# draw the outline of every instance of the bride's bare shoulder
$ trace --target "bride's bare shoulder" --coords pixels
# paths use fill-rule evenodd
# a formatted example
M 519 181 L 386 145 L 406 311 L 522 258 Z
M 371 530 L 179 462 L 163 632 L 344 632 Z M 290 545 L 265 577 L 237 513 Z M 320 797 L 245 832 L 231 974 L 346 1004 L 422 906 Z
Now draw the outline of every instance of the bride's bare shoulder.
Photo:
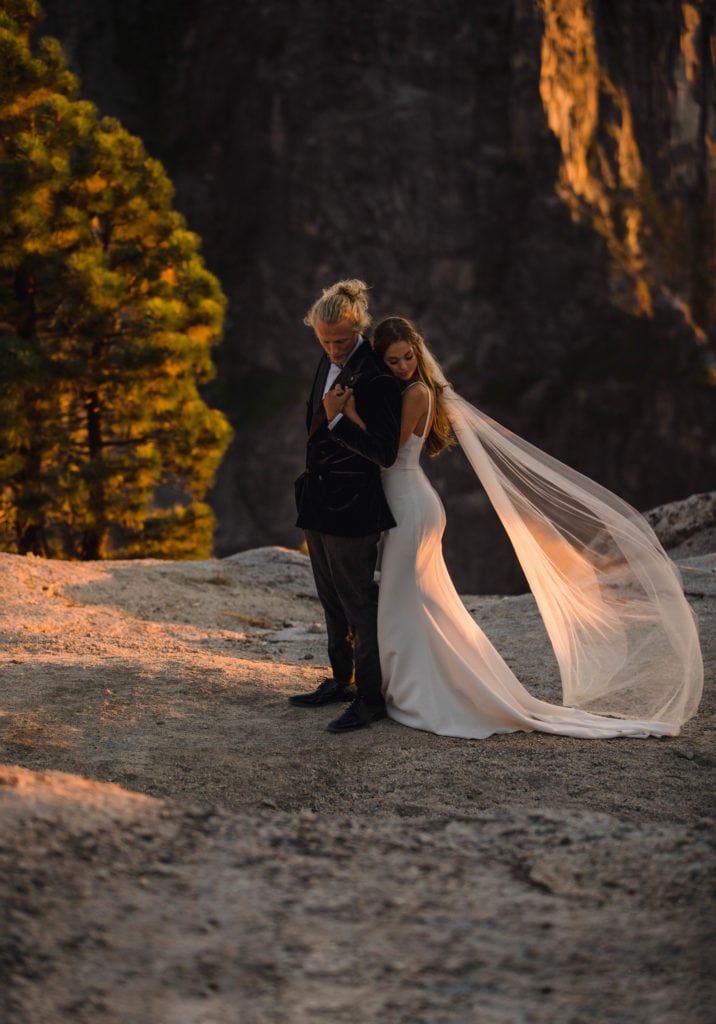
M 421 380 L 416 380 L 408 384 L 403 393 L 403 400 L 405 401 L 409 400 L 417 402 L 424 400 L 427 396 L 429 392 L 427 385 Z

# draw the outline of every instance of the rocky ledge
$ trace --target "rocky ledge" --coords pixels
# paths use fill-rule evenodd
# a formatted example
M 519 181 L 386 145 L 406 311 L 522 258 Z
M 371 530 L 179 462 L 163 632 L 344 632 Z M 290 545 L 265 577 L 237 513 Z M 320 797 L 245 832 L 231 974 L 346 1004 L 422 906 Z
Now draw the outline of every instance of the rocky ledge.
M 0 555 L 3 590 L 0 806 L 0 901 L 7 912 L 0 934 L 0 1017 L 9 1024 L 270 1024 L 448 1022 L 552 1024 L 706 1024 L 711 1016 L 705 953 L 713 937 L 708 878 L 714 864 L 713 771 L 716 555 L 702 553 L 694 516 L 713 506 L 699 496 L 680 508 L 654 511 L 655 526 L 672 529 L 675 545 L 693 544 L 676 558 L 701 627 L 708 687 L 699 713 L 676 739 L 585 741 L 527 733 L 467 742 L 416 732 L 387 721 L 346 737 L 324 731 L 332 710 L 303 711 L 287 705 L 288 693 L 313 686 L 325 671 L 325 641 L 307 559 L 296 551 L 269 547 L 206 563 L 116 562 L 82 564 Z M 465 602 L 525 684 L 542 697 L 559 700 L 558 674 L 531 598 L 467 595 Z

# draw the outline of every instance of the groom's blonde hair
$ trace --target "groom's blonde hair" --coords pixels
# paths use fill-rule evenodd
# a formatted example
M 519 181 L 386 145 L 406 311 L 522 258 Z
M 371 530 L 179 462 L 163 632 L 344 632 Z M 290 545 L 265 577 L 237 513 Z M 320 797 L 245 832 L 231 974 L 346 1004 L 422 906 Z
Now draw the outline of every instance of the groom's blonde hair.
M 329 324 L 345 319 L 355 325 L 356 329 L 362 332 L 370 325 L 371 318 L 368 312 L 368 286 L 364 281 L 357 279 L 347 279 L 338 282 L 323 291 L 321 297 L 311 306 L 304 319 L 305 324 L 313 327 L 319 321 Z

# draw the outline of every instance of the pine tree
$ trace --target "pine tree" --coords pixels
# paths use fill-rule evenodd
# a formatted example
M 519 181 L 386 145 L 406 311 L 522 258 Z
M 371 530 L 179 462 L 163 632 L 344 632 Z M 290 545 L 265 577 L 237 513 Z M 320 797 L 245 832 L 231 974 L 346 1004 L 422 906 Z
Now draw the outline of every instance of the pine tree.
M 201 557 L 210 551 L 214 517 L 203 500 L 231 433 L 223 414 L 206 406 L 197 388 L 212 377 L 211 348 L 221 337 L 225 300 L 218 283 L 203 265 L 198 240 L 172 206 L 172 187 L 160 163 L 148 157 L 141 142 L 113 119 L 100 117 L 94 105 L 78 98 L 78 87 L 55 40 L 42 39 L 33 55 L 30 39 L 40 11 L 34 0 L 5 0 L 0 17 L 0 357 L 0 544 L 21 552 L 95 559 L 111 554 Z

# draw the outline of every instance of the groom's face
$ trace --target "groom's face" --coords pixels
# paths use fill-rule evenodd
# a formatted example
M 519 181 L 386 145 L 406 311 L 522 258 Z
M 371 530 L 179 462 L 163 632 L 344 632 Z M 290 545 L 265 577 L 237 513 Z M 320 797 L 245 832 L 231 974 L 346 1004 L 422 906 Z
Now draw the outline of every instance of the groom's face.
M 334 323 L 326 323 L 319 320 L 314 325 L 314 330 L 320 344 L 332 363 L 342 365 L 351 353 L 358 339 L 360 333 L 355 324 L 344 319 Z

